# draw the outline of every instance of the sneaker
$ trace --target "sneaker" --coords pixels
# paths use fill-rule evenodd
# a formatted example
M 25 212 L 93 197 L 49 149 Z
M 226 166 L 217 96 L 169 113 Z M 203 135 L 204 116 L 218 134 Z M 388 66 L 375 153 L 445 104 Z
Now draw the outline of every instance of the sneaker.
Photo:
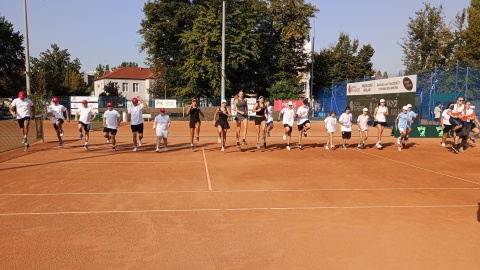
M 220 143 L 221 141 L 221 137 L 218 137 L 217 142 Z
M 361 145 L 362 149 L 363 149 L 367 148 L 365 147 L 365 143 L 363 141 Z
M 455 144 L 451 146 L 451 148 L 455 153 L 459 153 L 459 150 L 458 150 L 456 145 Z
M 454 137 L 454 134 L 453 130 L 449 130 L 448 134 L 450 138 Z
M 63 146 L 64 142 L 62 141 L 60 141 L 59 144 L 59 148 L 63 148 Z
M 257 143 L 257 149 L 260 149 L 260 144 Z
M 265 143 L 266 142 L 265 138 L 262 138 L 262 143 Z
M 460 152 L 464 152 L 464 148 L 462 147 L 461 147 L 457 150 Z
M 359 150 L 362 150 L 362 148 L 360 144 L 357 146 L 358 151 Z
M 64 135 L 64 130 L 61 130 L 60 133 L 60 137 L 63 137 Z
M 400 146 L 402 145 L 398 146 L 398 151 L 402 151 L 402 146 Z
M 329 150 L 329 148 L 326 144 L 325 149 L 328 150 Z
M 243 138 L 242 145 L 247 145 L 245 138 L 244 140 Z
M 342 145 L 342 149 L 345 150 L 347 149 L 346 145 Z
M 334 146 L 333 144 L 330 148 L 331 150 L 335 150 L 336 148 L 335 144 Z
M 302 145 L 300 144 L 298 147 L 299 150 L 303 150 L 304 149 Z
M 159 148 L 156 148 L 156 153 L 159 153 L 160 152 Z
M 267 136 L 270 137 L 270 131 L 267 131 Z
M 286 140 L 287 136 L 284 132 L 283 136 L 283 140 Z
M 307 135 L 307 131 L 303 131 L 304 138 L 305 137 L 307 137 L 308 133 Z
M 240 142 L 237 142 L 236 145 L 237 148 L 240 148 Z
M 192 153 L 195 149 L 193 145 L 192 144 L 191 147 L 190 146 Z
M 139 147 L 142 146 L 142 141 L 140 138 L 138 141 L 138 145 Z
M 266 141 L 264 141 L 263 144 L 264 148 L 268 147 L 267 146 Z
M 112 152 L 115 152 L 116 151 L 116 147 L 114 146 L 112 146 Z
M 409 139 L 407 135 L 404 140 L 406 142 L 408 142 Z
M 473 144 L 474 143 L 475 145 L 475 139 L 471 136 L 469 137 Z
M 80 133 L 79 138 L 82 139 L 83 137 L 83 133 Z
M 88 144 L 85 144 L 84 147 L 84 149 L 88 150 Z
M 24 151 L 27 151 L 29 147 L 29 144 L 27 143 L 25 143 L 24 147 Z
M 22 139 L 22 143 L 25 144 L 27 143 L 27 138 L 25 137 Z
M 225 147 L 223 145 L 221 148 L 222 153 L 223 152 L 225 151 Z
M 195 138 L 196 142 L 199 142 L 199 136 L 196 136 L 196 140 Z
M 445 147 L 446 146 L 444 142 L 442 142 L 441 145 L 443 147 Z
M 168 148 L 166 147 L 164 147 L 164 152 L 168 152 Z
M 290 151 L 291 150 L 290 146 L 287 146 L 286 149 Z
M 107 143 L 110 143 L 111 137 L 112 136 L 108 136 L 107 141 Z
M 137 152 L 138 151 L 137 147 L 134 147 L 133 152 Z

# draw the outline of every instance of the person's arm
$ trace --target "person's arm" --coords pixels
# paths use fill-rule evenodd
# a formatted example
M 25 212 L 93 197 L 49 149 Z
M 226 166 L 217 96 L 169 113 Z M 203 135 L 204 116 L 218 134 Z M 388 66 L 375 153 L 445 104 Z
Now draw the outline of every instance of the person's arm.
M 9 105 L 9 109 L 10 113 L 13 117 L 14 118 L 16 118 L 15 105 Z
M 143 108 L 148 108 L 148 106 L 146 102 L 139 96 L 137 96 L 137 98 L 141 103 L 143 106 Z
M 283 109 L 282 109 L 279 114 L 278 117 L 277 122 L 280 122 L 280 120 L 283 114 Z
M 118 115 L 117 120 L 117 128 L 120 127 L 121 123 L 121 117 L 122 116 Z
M 226 116 L 231 117 L 232 116 L 231 113 L 230 109 L 228 107 L 226 108 L 227 110 L 228 115 Z
M 440 118 L 440 121 L 442 129 L 444 129 L 445 128 L 444 123 L 443 119 L 444 121 L 444 117 L 443 114 Z
M 395 120 L 395 129 L 398 130 L 398 116 Z
M 151 129 L 155 129 L 157 124 L 157 118 L 155 117 L 153 124 L 153 128 Z
M 374 110 L 373 114 L 374 120 L 375 121 L 377 121 L 376 117 L 378 108 L 377 106 Z
M 256 113 L 257 111 L 258 103 L 255 103 L 254 107 L 252 109 L 252 113 Z
M 215 111 L 213 118 L 213 121 L 215 125 L 217 115 L 219 111 L 219 109 L 218 107 Z
M 90 121 L 92 121 L 90 122 L 94 121 L 97 116 L 97 112 L 94 112 L 93 117 Z
M 204 121 L 209 121 L 207 119 L 201 110 L 199 110 L 199 114 L 206 120 Z
M 384 114 L 385 116 L 389 116 L 389 111 L 388 107 L 384 107 L 386 108 L 386 112 Z
M 64 111 L 66 115 L 66 118 L 67 122 L 70 122 L 70 117 L 68 109 L 65 107 L 64 108 L 65 110 Z
M 103 124 L 103 127 L 106 127 L 106 117 L 103 117 L 103 122 L 102 120 Z
M 47 116 L 50 117 L 54 117 L 53 112 L 52 114 L 52 110 L 50 106 L 48 106 L 47 111 Z
M 169 116 L 168 117 L 168 127 L 172 126 L 171 125 L 171 120 Z
M 243 112 L 241 113 L 238 109 L 237 111 L 237 107 L 238 99 L 235 99 L 234 102 L 233 111 L 237 112 L 235 113 L 243 114 Z

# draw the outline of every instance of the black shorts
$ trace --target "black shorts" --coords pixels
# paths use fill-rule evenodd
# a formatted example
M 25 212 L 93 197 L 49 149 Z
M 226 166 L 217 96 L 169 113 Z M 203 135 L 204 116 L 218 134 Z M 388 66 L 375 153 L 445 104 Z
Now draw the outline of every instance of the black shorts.
M 436 122 L 440 122 L 440 118 L 434 118 L 435 123 Z
M 86 124 L 80 121 L 78 123 L 82 125 L 85 132 L 89 132 L 91 126 L 89 125 L 91 124 Z
M 24 127 L 24 122 L 26 121 L 30 121 L 31 118 L 29 117 L 23 117 L 25 118 L 17 119 L 19 127 L 23 129 Z
M 451 130 L 453 130 L 453 126 L 451 125 L 445 125 L 444 123 L 444 126 L 443 133 L 447 133 Z
M 64 122 L 64 120 L 62 119 L 57 119 L 55 123 L 53 123 L 53 126 L 55 130 L 58 130 L 58 127 L 56 122 L 60 122 L 58 123 L 63 124 Z
M 299 125 L 297 125 L 298 127 L 298 131 L 302 131 L 303 130 L 305 125 L 308 123 L 310 123 L 310 121 L 308 120 Z
M 131 125 L 131 129 L 132 133 L 135 132 L 142 134 L 143 134 L 144 125 L 142 122 L 141 124 L 135 125 Z
M 387 127 L 387 122 L 380 122 L 374 121 L 373 127 L 374 126 L 375 128 L 378 124 L 379 125 L 383 127 Z
M 288 133 L 291 133 L 293 128 L 291 128 L 293 127 L 287 124 L 283 124 L 283 125 L 286 129 L 287 126 L 289 129 Z
M 266 121 L 266 117 L 264 116 L 256 116 L 255 119 L 255 125 L 262 125 L 260 124 L 264 121 Z
M 117 133 L 117 129 L 113 129 L 105 127 L 104 126 L 103 132 L 108 134 L 109 133 L 112 135 L 116 135 Z
M 460 119 L 451 117 L 450 118 L 449 120 L 451 125 L 455 127 L 456 126 L 462 126 L 463 124 Z
M 342 139 L 351 139 L 351 131 L 342 131 Z
M 196 123 L 200 123 L 200 120 L 192 120 L 194 121 L 190 120 L 189 125 L 190 128 L 196 128 Z

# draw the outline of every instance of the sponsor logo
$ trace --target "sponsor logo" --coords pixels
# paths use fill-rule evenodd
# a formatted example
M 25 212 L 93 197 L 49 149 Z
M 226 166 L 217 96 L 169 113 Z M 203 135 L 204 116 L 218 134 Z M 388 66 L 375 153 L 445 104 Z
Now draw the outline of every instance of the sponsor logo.
M 425 137 L 426 127 L 422 126 L 418 126 L 417 129 L 419 132 L 420 137 Z
M 437 132 L 439 137 L 442 137 L 443 135 L 443 130 L 441 126 L 437 126 L 436 129 Z
M 398 100 L 387 100 L 386 103 L 388 107 L 397 107 L 398 105 Z
M 353 93 L 351 92 L 356 93 L 360 93 L 361 91 L 361 89 L 355 86 L 351 85 L 349 85 L 348 88 L 348 93 Z
M 411 91 L 413 88 L 413 83 L 409 77 L 404 77 L 403 80 L 403 84 L 406 90 Z

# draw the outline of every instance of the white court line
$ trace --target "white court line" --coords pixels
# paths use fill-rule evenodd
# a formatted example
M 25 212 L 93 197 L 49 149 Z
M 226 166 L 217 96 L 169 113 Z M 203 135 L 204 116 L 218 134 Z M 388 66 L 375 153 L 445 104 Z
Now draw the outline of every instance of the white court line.
M 306 192 L 351 191 L 420 191 L 425 190 L 429 191 L 434 190 L 480 190 L 480 188 L 327 188 L 325 189 L 303 189 L 295 190 L 225 190 L 205 191 L 201 190 L 195 191 L 196 190 L 188 191 L 142 191 L 134 192 L 136 191 L 114 192 L 75 192 L 53 193 L 11 193 L 1 194 L 0 192 L 0 197 L 15 196 L 70 196 L 93 195 L 137 195 L 160 194 L 203 193 L 250 193 L 270 192 L 272 193 L 277 192 L 281 193 L 296 192 Z
M 92 162 L 88 161 L 84 162 L 64 162 L 60 160 L 58 161 L 52 161 L 48 163 L 56 162 L 55 163 L 55 165 L 62 164 L 161 164 L 182 163 L 200 163 L 203 161 L 148 161 L 132 161 L 104 162 L 106 161 Z M 5 162 L 1 163 L 0 161 L 0 165 L 4 165 L 8 164 L 15 165 L 42 165 L 47 163 L 37 162 Z
M 0 213 L 0 216 L 16 216 L 39 215 L 63 215 L 86 214 L 103 214 L 126 213 L 169 213 L 192 212 L 208 212 L 231 211 L 281 211 L 304 210 L 315 210 L 338 209 L 407 209 L 411 208 L 415 209 L 428 208 L 477 208 L 479 205 L 422 205 L 424 206 L 416 205 L 394 205 L 390 206 L 324 206 L 302 207 L 259 207 L 247 208 L 224 208 L 226 209 L 217 208 L 207 209 L 209 208 L 179 209 L 163 209 L 141 210 L 116 210 L 94 211 L 73 211 L 51 212 L 28 212 L 6 213 Z
M 209 192 L 210 191 L 212 191 L 212 187 L 210 177 L 208 168 L 207 163 L 205 152 L 203 146 L 202 148 L 203 155 L 204 161 L 206 174 L 208 185 Z
M 404 165 L 423 170 L 429 172 L 444 176 L 459 180 L 473 184 L 478 185 L 480 185 L 480 183 L 472 181 L 458 177 L 446 174 L 428 169 L 421 167 L 413 165 L 403 162 L 388 158 L 373 154 L 362 151 L 357 150 L 353 150 L 353 151 L 372 156 L 387 160 Z

